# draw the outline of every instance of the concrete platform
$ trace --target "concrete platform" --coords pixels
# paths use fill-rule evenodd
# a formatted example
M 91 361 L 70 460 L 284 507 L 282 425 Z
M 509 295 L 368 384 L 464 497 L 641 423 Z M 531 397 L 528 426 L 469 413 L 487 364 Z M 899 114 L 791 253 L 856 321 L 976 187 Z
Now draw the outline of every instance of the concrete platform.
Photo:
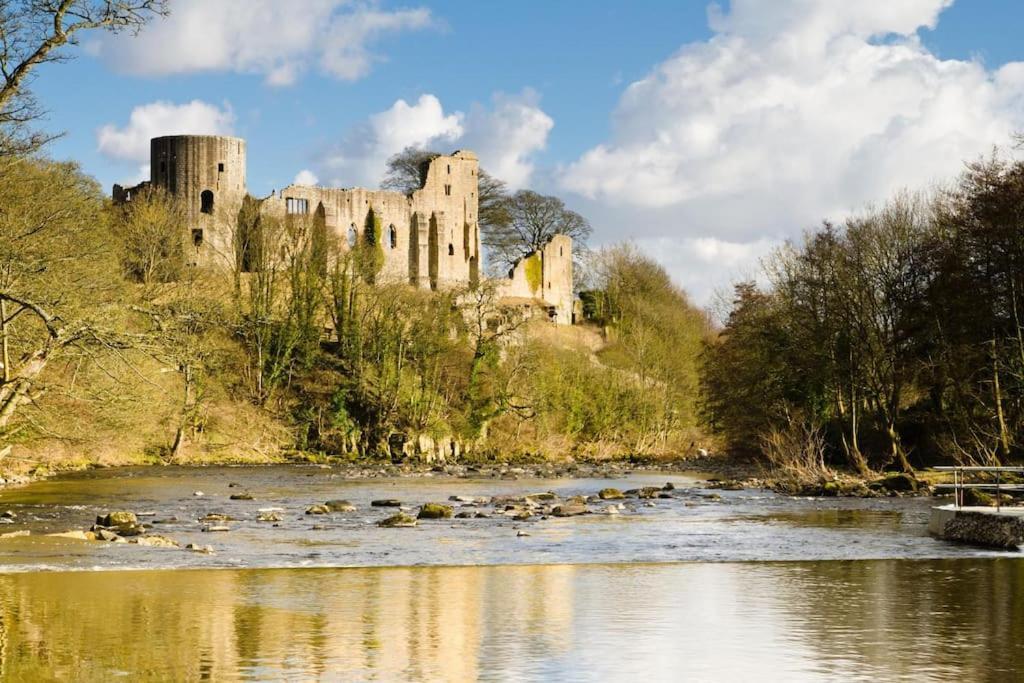
M 1011 550 L 1018 549 L 1024 542 L 1024 507 L 959 507 L 951 504 L 932 508 L 929 523 L 929 533 L 939 538 L 950 541 Z

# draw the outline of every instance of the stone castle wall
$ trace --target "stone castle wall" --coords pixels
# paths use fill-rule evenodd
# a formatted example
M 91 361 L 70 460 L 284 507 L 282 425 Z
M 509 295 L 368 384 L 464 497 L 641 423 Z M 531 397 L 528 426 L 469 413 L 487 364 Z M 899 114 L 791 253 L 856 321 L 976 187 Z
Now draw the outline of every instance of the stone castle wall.
M 326 230 L 343 249 L 365 239 L 367 231 L 379 225 L 384 262 L 378 281 L 406 282 L 421 289 L 441 289 L 478 284 L 482 261 L 478 211 L 478 158 L 470 151 L 459 151 L 433 159 L 429 164 L 422 187 L 409 193 L 358 188 L 333 188 L 291 185 L 261 201 L 260 210 L 278 217 L 294 214 L 314 215 L 322 208 Z M 152 139 L 150 181 L 129 189 L 114 185 L 113 197 L 116 202 L 131 201 L 132 195 L 148 184 L 165 189 L 184 201 L 189 225 L 184 236 L 188 241 L 190 262 L 196 266 L 235 265 L 238 216 L 246 196 L 246 142 L 241 138 L 221 136 L 178 135 Z M 572 323 L 572 240 L 559 234 L 533 256 L 520 262 L 499 286 L 501 296 L 532 301 L 545 307 L 555 323 Z

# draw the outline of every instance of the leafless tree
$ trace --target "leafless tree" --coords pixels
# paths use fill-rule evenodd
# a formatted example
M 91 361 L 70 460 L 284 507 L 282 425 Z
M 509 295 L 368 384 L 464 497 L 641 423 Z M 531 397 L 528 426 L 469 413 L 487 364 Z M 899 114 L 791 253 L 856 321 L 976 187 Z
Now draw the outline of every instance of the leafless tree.
M 0 157 L 34 152 L 54 136 L 32 130 L 28 126 L 44 114 L 29 88 L 34 73 L 40 65 L 70 59 L 70 54 L 65 48 L 76 44 L 80 34 L 94 30 L 113 32 L 137 32 L 153 17 L 167 15 L 167 0 L 3 0 L 0 4 L 0 132 Z

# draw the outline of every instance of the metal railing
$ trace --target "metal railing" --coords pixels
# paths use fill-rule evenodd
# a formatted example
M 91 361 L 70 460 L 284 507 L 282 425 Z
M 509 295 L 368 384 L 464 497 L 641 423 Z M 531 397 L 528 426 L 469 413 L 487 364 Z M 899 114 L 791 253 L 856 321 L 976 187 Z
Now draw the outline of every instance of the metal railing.
M 998 513 L 1001 509 L 1001 493 L 1012 491 L 1024 491 L 1024 483 L 1002 482 L 1003 473 L 1024 474 L 1024 467 L 1000 466 L 944 466 L 932 468 L 937 471 L 953 472 L 954 478 L 954 484 L 936 484 L 935 489 L 952 489 L 954 493 L 954 503 L 957 508 L 963 508 L 964 492 L 968 489 L 995 491 L 995 506 Z M 995 473 L 995 482 L 968 483 L 967 478 L 972 475 L 976 476 L 982 473 Z

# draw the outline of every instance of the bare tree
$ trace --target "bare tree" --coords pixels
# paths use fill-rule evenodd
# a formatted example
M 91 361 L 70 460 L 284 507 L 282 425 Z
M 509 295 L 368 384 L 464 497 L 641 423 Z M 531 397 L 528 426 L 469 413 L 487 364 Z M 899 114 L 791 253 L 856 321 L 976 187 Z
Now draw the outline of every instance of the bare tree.
M 51 139 L 50 135 L 29 129 L 28 125 L 42 116 L 42 110 L 28 88 L 35 70 L 42 64 L 70 59 L 69 54 L 62 48 L 77 44 L 79 34 L 93 30 L 103 30 L 111 32 L 137 32 L 153 17 L 167 15 L 167 0 L 4 0 L 0 5 L 0 97 L 0 157 L 34 152 Z
M 492 263 L 510 266 L 544 246 L 556 235 L 561 234 L 571 237 L 574 241 L 574 247 L 582 247 L 593 230 L 589 221 L 579 214 L 567 208 L 562 200 L 556 197 L 543 195 L 529 190 L 520 190 L 504 201 L 503 207 L 508 219 L 483 234 L 483 244 L 490 249 L 489 258 Z
M 115 208 L 115 234 L 122 242 L 122 257 L 126 274 L 133 279 L 145 284 L 175 280 L 180 277 L 184 266 L 186 211 L 180 200 L 161 188 L 148 188 L 134 195 L 131 201 Z

